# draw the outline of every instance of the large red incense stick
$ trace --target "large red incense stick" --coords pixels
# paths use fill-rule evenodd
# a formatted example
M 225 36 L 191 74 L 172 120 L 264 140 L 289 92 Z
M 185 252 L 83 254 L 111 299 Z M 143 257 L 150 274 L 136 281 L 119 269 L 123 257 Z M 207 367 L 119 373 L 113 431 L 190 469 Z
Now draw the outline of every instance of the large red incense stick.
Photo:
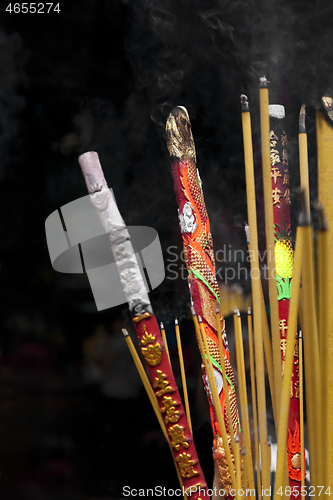
M 80 156 L 79 161 L 92 203 L 95 207 L 105 231 L 109 236 L 112 250 L 126 297 L 128 301 L 141 352 L 146 362 L 147 369 L 158 404 L 167 432 L 175 463 L 186 495 L 194 499 L 206 497 L 206 483 L 198 459 L 191 432 L 189 428 L 186 416 L 157 322 L 153 312 L 137 259 L 131 242 L 129 233 L 117 207 L 114 197 L 108 187 L 96 152 L 89 152 Z
M 212 236 L 210 230 L 210 224 L 203 197 L 201 182 L 196 166 L 196 155 L 189 117 L 186 109 L 182 107 L 175 107 L 171 113 L 166 123 L 167 144 L 171 158 L 172 172 L 178 208 L 179 218 L 183 241 L 185 258 L 188 271 L 188 281 L 192 303 L 196 315 L 202 318 L 214 371 L 221 406 L 228 437 L 228 444 L 230 448 L 232 432 L 235 437 L 240 430 L 239 417 L 237 407 L 234 376 L 230 361 L 230 356 L 225 331 L 224 317 L 220 316 L 221 330 L 224 334 L 223 354 L 226 368 L 227 387 L 223 387 L 222 370 L 217 333 L 216 304 L 220 304 L 220 296 L 218 284 L 216 278 Z M 214 458 L 220 484 L 229 496 L 231 488 L 231 479 L 224 448 L 208 381 L 207 375 L 205 372 L 204 381 L 210 407 L 211 418 L 215 439 Z M 231 409 L 233 429 L 229 429 L 226 411 L 226 402 L 225 391 L 228 391 Z M 231 456 L 234 462 L 233 452 L 231 448 Z
M 274 218 L 276 277 L 278 292 L 279 316 L 280 342 L 282 369 L 283 374 L 287 337 L 289 305 L 293 272 L 293 250 L 291 240 L 290 211 L 290 195 L 289 168 L 287 150 L 287 138 L 284 127 L 284 107 L 280 105 L 269 105 L 270 121 L 270 154 L 272 185 L 272 198 Z M 292 489 L 291 497 L 301 496 L 301 447 L 300 443 L 299 362 L 298 335 L 295 330 L 295 340 L 293 370 L 290 392 L 290 405 L 288 427 L 287 456 L 289 483 Z

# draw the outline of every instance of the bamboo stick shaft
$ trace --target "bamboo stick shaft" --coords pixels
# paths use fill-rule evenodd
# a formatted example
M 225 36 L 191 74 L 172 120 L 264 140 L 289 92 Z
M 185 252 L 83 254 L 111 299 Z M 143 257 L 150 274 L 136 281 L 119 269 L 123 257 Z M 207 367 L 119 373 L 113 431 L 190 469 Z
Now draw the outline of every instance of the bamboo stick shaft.
M 304 410 L 303 387 L 303 343 L 302 332 L 300 332 L 299 337 L 299 379 L 300 401 L 300 431 L 301 453 L 301 487 L 305 487 L 305 468 L 304 445 Z
M 235 322 L 235 330 L 236 352 L 238 379 L 239 395 L 242 423 L 242 428 L 246 452 L 245 459 L 247 466 L 247 470 L 249 473 L 248 477 L 250 484 L 250 488 L 254 490 L 253 464 L 249 420 L 247 392 L 245 369 L 244 354 L 241 320 L 239 310 L 234 316 Z
M 276 408 L 279 408 L 281 396 L 282 373 L 281 372 L 280 336 L 279 329 L 279 312 L 277 294 L 277 288 L 275 274 L 275 257 L 274 250 L 275 246 L 274 231 L 274 223 L 272 199 L 272 186 L 271 175 L 270 152 L 270 142 L 269 101 L 268 87 L 262 87 L 260 90 L 260 115 L 261 137 L 262 160 L 264 199 L 267 259 L 269 294 L 271 325 L 271 330 L 273 349 L 274 377 L 276 398 Z M 277 434 L 279 430 L 277 425 Z
M 261 489 L 261 474 L 259 448 L 258 430 L 257 427 L 258 423 L 256 390 L 255 373 L 254 356 L 253 339 L 252 322 L 252 317 L 250 307 L 248 313 L 248 325 L 249 347 L 250 364 L 251 386 L 252 405 L 253 413 L 253 422 L 254 432 L 255 448 L 257 479 L 258 496 L 259 500 L 263 499 L 262 498 Z
M 256 366 L 257 388 L 258 414 L 259 420 L 259 433 L 262 469 L 262 484 L 265 489 L 269 487 L 269 474 L 267 470 L 267 432 L 266 409 L 265 378 L 263 347 L 261 311 L 260 286 L 261 288 L 258 252 L 257 223 L 255 193 L 252 139 L 250 113 L 246 111 L 242 113 L 243 135 L 247 198 L 248 212 L 248 218 L 250 237 L 250 244 L 253 251 L 251 258 L 251 279 L 253 303 L 254 334 L 255 338 L 255 352 Z
M 299 133 L 299 151 L 300 173 L 300 179 L 301 187 L 304 192 L 305 198 L 305 212 L 308 218 L 310 218 L 310 205 L 309 184 L 309 180 L 308 157 L 308 152 L 307 133 Z

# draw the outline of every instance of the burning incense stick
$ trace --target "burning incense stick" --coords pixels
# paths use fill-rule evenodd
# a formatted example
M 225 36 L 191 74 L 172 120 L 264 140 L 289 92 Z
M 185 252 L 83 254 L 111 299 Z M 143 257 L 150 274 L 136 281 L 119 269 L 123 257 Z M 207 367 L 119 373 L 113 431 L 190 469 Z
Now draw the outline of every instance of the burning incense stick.
M 185 404 L 186 414 L 188 422 L 191 432 L 192 434 L 192 427 L 190 411 L 186 379 L 184 361 L 183 357 L 182 348 L 178 320 L 176 317 L 175 322 L 175 330 L 177 343 L 178 353 L 179 360 L 181 373 L 183 392 Z
M 189 492 L 191 497 L 197 499 L 199 495 L 199 490 L 207 488 L 194 446 L 192 434 L 189 428 L 179 393 L 165 349 L 156 318 L 153 313 L 148 295 L 137 259 L 132 246 L 129 233 L 117 207 L 114 196 L 107 186 L 97 153 L 89 152 L 79 156 L 79 161 L 90 196 L 91 201 L 95 207 L 105 231 L 109 236 L 111 247 L 130 310 L 138 338 L 141 351 L 146 362 L 147 369 L 167 432 L 175 463 L 185 491 Z
M 277 408 L 279 408 L 281 393 L 281 363 L 280 344 L 279 321 L 279 311 L 278 306 L 276 281 L 274 277 L 275 261 L 274 249 L 275 245 L 274 232 L 274 224 L 272 198 L 272 185 L 271 172 L 270 149 L 270 139 L 269 106 L 268 82 L 265 76 L 260 79 L 260 115 L 261 137 L 262 161 L 264 196 L 266 238 L 267 258 L 268 274 L 269 296 L 271 323 L 271 331 L 273 347 L 274 376 Z
M 257 224 L 255 197 L 254 172 L 253 159 L 252 138 L 250 116 L 248 104 L 246 96 L 242 100 L 242 116 L 243 130 L 244 152 L 246 175 L 246 183 L 248 206 L 248 214 L 250 237 L 250 248 L 253 250 L 251 258 L 251 281 L 253 302 L 254 322 L 255 348 L 258 410 L 259 422 L 259 434 L 261 449 L 261 464 L 267 464 L 267 433 L 266 410 L 265 377 L 263 347 L 261 311 L 262 304 L 260 294 L 260 275 L 258 253 Z M 266 490 L 269 486 L 269 477 L 265 468 L 265 474 L 262 474 L 262 485 Z
M 232 407 L 233 427 L 229 432 L 233 432 L 239 426 L 239 419 L 235 392 L 228 380 L 233 381 L 233 372 L 231 366 L 226 337 L 223 341 L 224 360 L 227 367 L 228 377 L 226 386 L 222 386 L 222 369 L 218 343 L 215 311 L 216 303 L 220 304 L 220 294 L 216 276 L 214 252 L 209 220 L 203 197 L 202 186 L 196 165 L 196 156 L 190 121 L 187 111 L 184 107 L 178 106 L 171 111 L 166 124 L 166 136 L 168 149 L 171 157 L 172 171 L 184 248 L 184 252 L 188 273 L 188 281 L 192 303 L 197 315 L 202 316 L 203 324 L 210 355 L 208 359 L 214 363 L 214 374 L 218 381 L 220 409 L 226 424 L 225 408 L 226 404 L 225 391 L 229 392 L 230 403 Z M 215 457 L 219 455 L 216 450 L 222 448 L 221 436 L 218 430 L 220 426 L 216 419 L 219 412 L 212 403 L 212 398 L 208 397 L 210 407 L 212 426 L 215 439 Z M 221 486 L 226 489 L 225 485 L 231 483 L 225 459 L 215 460 Z M 221 330 L 224 330 L 224 318 L 220 316 Z M 230 488 L 226 490 L 226 495 L 230 497 Z

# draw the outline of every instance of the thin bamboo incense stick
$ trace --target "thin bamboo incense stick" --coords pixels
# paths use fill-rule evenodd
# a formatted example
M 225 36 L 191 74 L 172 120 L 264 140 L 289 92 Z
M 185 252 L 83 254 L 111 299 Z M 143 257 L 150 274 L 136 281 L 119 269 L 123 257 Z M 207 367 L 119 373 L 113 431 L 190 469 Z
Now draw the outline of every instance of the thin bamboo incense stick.
M 259 433 L 261 448 L 261 463 L 267 463 L 267 433 L 266 410 L 265 377 L 263 347 L 261 315 L 260 284 L 260 275 L 258 254 L 257 224 L 255 194 L 253 156 L 251 125 L 249 109 L 246 95 L 242 100 L 242 117 L 243 131 L 244 153 L 246 176 L 246 182 L 250 239 L 251 250 L 253 249 L 251 261 L 251 279 L 253 303 L 255 342 L 256 375 L 257 379 L 257 392 L 259 424 Z M 262 478 L 262 484 L 265 490 L 269 488 L 269 477 L 263 473 Z M 279 343 L 278 345 L 278 353 L 280 357 Z M 278 376 L 281 378 L 281 369 Z M 267 115 L 268 113 L 268 103 L 267 105 Z M 267 136 L 269 141 L 269 134 Z
M 249 347 L 250 366 L 251 384 L 252 407 L 253 413 L 253 425 L 254 429 L 255 449 L 256 462 L 257 478 L 257 482 L 258 494 L 259 500 L 261 500 L 262 496 L 261 491 L 261 470 L 260 465 L 259 444 L 257 422 L 258 424 L 257 409 L 256 387 L 255 376 L 254 353 L 253 343 L 252 320 L 251 308 L 249 306 L 248 311 L 248 325 Z
M 302 228 L 304 235 L 304 257 L 302 269 L 302 282 L 304 307 L 303 314 L 304 323 L 303 327 L 304 365 L 306 393 L 309 446 L 310 459 L 311 481 L 312 485 L 322 485 L 321 474 L 324 467 L 322 460 L 322 453 L 319 448 L 321 440 L 317 438 L 320 432 L 321 420 L 321 385 L 319 352 L 317 326 L 315 301 L 314 286 L 315 288 L 314 273 L 313 244 L 313 229 L 311 225 L 307 225 Z
M 146 373 L 131 338 L 126 329 L 122 329 L 123 334 L 128 347 L 140 377 L 148 396 L 155 413 L 167 442 L 169 442 L 169 440 L 162 416 L 159 409 L 155 394 L 151 386 L 150 382 Z
M 208 378 L 211 395 L 213 400 L 216 413 L 227 460 L 230 475 L 234 490 L 237 486 L 236 479 L 229 446 L 228 440 L 221 408 L 219 402 L 219 398 L 215 396 L 217 392 L 215 379 L 209 354 L 208 346 L 204 346 L 204 342 L 206 339 L 204 329 L 201 318 L 197 318 L 193 309 L 192 310 L 192 315 L 196 330 L 201 354 L 205 367 Z
M 236 477 L 237 486 L 236 495 L 236 499 L 242 500 L 244 496 L 240 495 L 240 494 L 242 487 L 241 473 L 240 458 L 240 448 L 239 439 L 238 435 L 236 435 L 235 440 L 235 448 L 234 455 L 235 459 Z
M 288 327 L 284 374 L 282 387 L 281 400 L 281 404 L 279 417 L 278 451 L 276 473 L 274 498 L 278 499 L 278 490 L 284 483 L 284 471 L 286 455 L 287 432 L 289 412 L 290 402 L 290 387 L 292 376 L 294 345 L 294 334 L 297 324 L 297 318 L 299 291 L 299 286 L 301 274 L 304 246 L 305 242 L 303 227 L 298 226 L 296 235 L 295 252 L 295 258 L 293 276 L 293 281 L 294 285 L 292 288 L 288 319 Z
M 171 367 L 171 361 L 169 351 L 168 344 L 165 331 L 164 325 L 161 321 L 160 323 L 160 326 L 161 334 L 166 351 L 170 365 Z
M 187 386 L 183 356 L 181 343 L 180 332 L 179 328 L 178 319 L 176 317 L 175 322 L 175 328 L 177 344 L 180 366 L 182 382 L 183 391 L 186 413 L 186 414 L 189 426 L 192 434 L 193 434 L 189 403 L 188 395 Z
M 261 281 L 260 282 L 261 311 L 262 334 L 264 345 L 264 350 L 267 369 L 268 376 L 271 395 L 272 404 L 275 423 L 277 421 L 276 402 L 276 398 L 274 380 L 274 374 L 273 361 L 271 340 L 269 330 L 267 317 L 263 293 Z M 251 246 L 250 241 L 249 226 L 245 224 L 245 231 L 250 259 L 253 255 L 253 250 Z M 251 268 L 251 274 L 252 272 L 252 266 Z
M 248 480 L 247 468 L 246 451 L 244 444 L 241 448 L 241 453 L 243 465 L 243 477 L 244 489 L 246 493 L 246 491 L 249 485 Z M 255 494 L 254 497 L 255 499 Z
M 274 250 L 275 246 L 274 231 L 274 224 L 272 198 L 271 164 L 270 159 L 270 140 L 269 105 L 268 82 L 265 76 L 260 79 L 260 116 L 261 138 L 262 162 L 263 180 L 265 215 L 266 240 L 269 293 L 270 312 L 271 320 L 271 330 L 273 349 L 274 377 L 276 397 L 276 407 L 279 408 L 281 393 L 281 385 L 282 381 L 281 368 L 280 337 L 279 328 L 279 312 L 277 296 L 277 287 L 274 273 L 275 267 L 275 259 Z
M 222 346 L 222 339 L 221 324 L 219 320 L 220 316 L 218 303 L 216 305 L 217 332 L 219 344 L 219 348 L 222 371 L 223 386 L 227 388 L 226 373 L 226 369 L 225 365 L 224 354 Z M 228 422 L 230 433 L 232 449 L 235 449 L 234 432 L 230 404 L 229 395 L 228 391 L 225 391 L 226 403 Z
M 272 441 L 271 436 L 268 436 L 268 457 L 269 461 L 268 466 L 270 473 L 270 478 L 271 476 L 271 459 L 272 447 L 271 449 Z M 288 485 L 288 482 L 287 483 Z
M 299 119 L 299 152 L 300 172 L 300 176 L 301 188 L 303 189 L 305 198 L 305 211 L 308 218 L 310 218 L 310 207 L 309 184 L 309 180 L 308 157 L 308 148 L 306 128 L 305 122 L 306 112 L 306 108 L 304 103 L 301 107 Z
M 303 384 L 303 345 L 302 330 L 299 333 L 299 379 L 300 401 L 300 431 L 301 453 L 301 487 L 305 487 L 305 467 L 304 444 L 304 415 Z
M 333 295 L 333 266 L 331 265 L 333 257 L 333 199 L 331 190 L 333 183 L 333 171 L 332 167 L 333 149 L 333 127 L 319 110 L 317 113 L 317 142 L 318 164 L 318 197 L 324 207 L 328 228 L 326 238 L 326 259 L 323 264 L 325 266 L 326 278 L 326 297 L 330 300 Z M 325 353 L 323 372 L 326 378 L 325 383 L 325 393 L 324 397 L 325 405 L 326 423 L 324 431 L 325 435 L 325 468 L 326 486 L 332 485 L 333 481 L 333 427 L 330 421 L 333 411 L 333 372 L 332 368 L 333 364 L 333 307 L 328 304 L 325 313 L 325 320 L 326 329 L 323 349 Z M 323 96 L 322 101 L 330 106 L 332 105 L 332 98 Z M 304 369 L 306 372 L 306 358 L 304 358 Z M 304 332 L 303 330 L 304 341 L 304 351 L 306 342 Z
M 235 317 L 235 331 L 236 353 L 239 388 L 240 405 L 242 420 L 242 426 L 245 448 L 246 446 L 247 453 L 245 458 L 247 463 L 247 469 L 249 473 L 250 488 L 254 490 L 253 464 L 249 420 L 248 408 L 247 391 L 245 371 L 244 352 L 242 333 L 241 319 L 239 310 L 237 309 Z

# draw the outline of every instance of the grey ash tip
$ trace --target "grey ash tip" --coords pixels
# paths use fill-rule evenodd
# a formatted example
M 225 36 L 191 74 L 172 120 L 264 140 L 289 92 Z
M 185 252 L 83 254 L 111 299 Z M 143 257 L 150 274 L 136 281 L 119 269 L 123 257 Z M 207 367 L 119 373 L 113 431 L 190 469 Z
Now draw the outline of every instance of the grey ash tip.
M 305 123 L 306 115 L 306 107 L 304 103 L 301 107 L 299 118 L 299 133 L 306 133 L 306 127 Z
M 249 110 L 249 105 L 248 98 L 245 94 L 241 94 L 240 98 L 242 107 L 242 112 L 250 111 Z
M 269 83 L 271 83 L 267 80 L 266 76 L 263 76 L 259 78 L 260 86 L 260 88 L 267 88 Z
M 124 336 L 125 337 L 129 336 L 129 334 L 127 330 L 126 329 L 122 329 L 122 332 Z

